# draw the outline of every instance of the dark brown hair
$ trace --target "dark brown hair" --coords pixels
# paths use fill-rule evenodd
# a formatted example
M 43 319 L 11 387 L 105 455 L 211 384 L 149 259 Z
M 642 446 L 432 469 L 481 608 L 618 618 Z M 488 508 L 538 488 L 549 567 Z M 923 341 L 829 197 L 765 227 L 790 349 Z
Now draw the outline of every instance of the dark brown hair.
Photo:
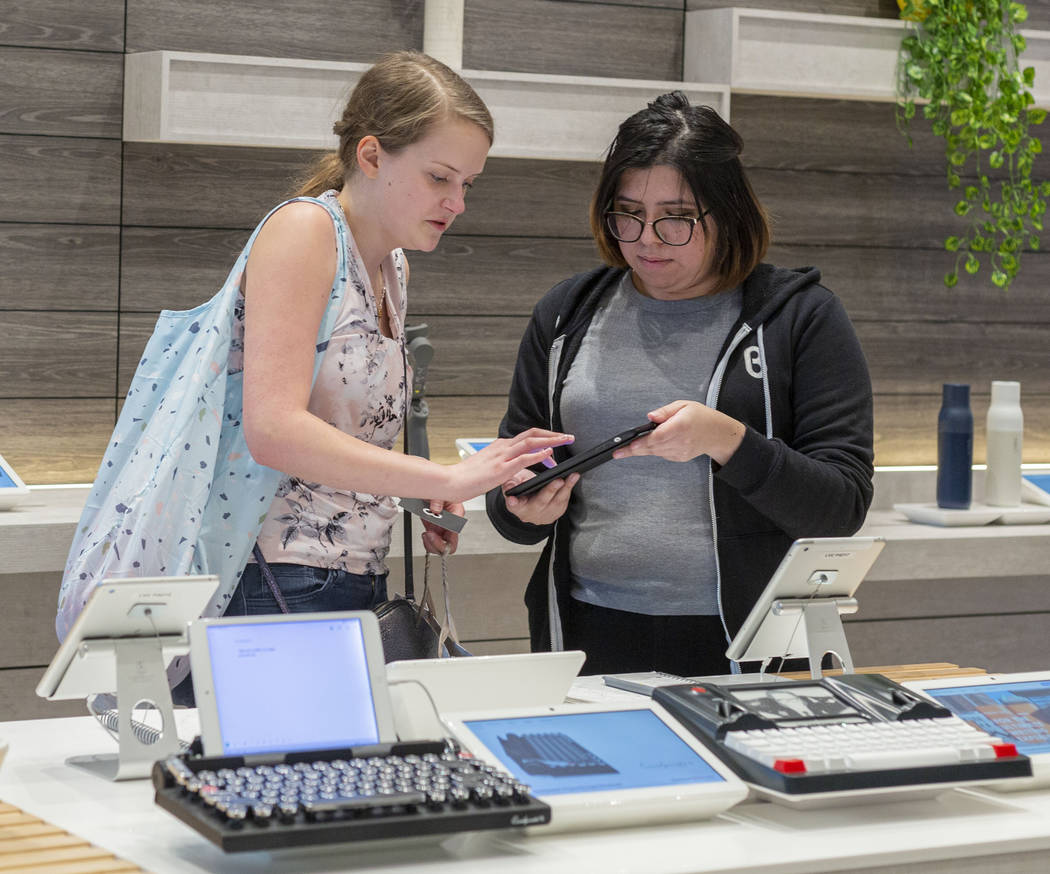
M 297 196 L 316 196 L 329 189 L 340 189 L 356 167 L 356 148 L 361 139 L 369 135 L 375 136 L 387 152 L 396 153 L 423 138 L 434 124 L 448 118 L 459 118 L 478 124 L 492 144 L 494 127 L 492 117 L 484 103 L 470 85 L 448 66 L 423 53 L 415 51 L 401 51 L 385 54 L 363 74 L 354 88 L 339 121 L 334 124 L 333 131 L 339 138 L 338 149 L 321 157 L 308 168 L 307 175 L 298 185 Z
M 664 94 L 624 121 L 608 150 L 590 212 L 591 229 L 603 259 L 612 266 L 627 267 L 618 243 L 605 226 L 604 213 L 612 208 L 624 171 L 665 165 L 678 170 L 695 199 L 699 209 L 714 219 L 718 232 L 712 268 L 719 278 L 716 292 L 736 287 L 751 273 L 764 256 L 769 244 L 770 232 L 767 216 L 753 191 L 739 158 L 744 144 L 736 131 L 709 106 L 692 106 L 682 90 Z M 700 221 L 706 232 L 707 226 L 703 216 Z

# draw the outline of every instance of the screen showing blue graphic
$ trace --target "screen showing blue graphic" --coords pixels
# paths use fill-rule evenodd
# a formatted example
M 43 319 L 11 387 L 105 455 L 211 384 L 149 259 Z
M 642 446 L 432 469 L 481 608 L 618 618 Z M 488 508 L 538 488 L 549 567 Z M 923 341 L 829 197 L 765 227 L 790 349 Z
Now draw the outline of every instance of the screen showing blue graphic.
M 378 732 L 361 623 L 358 618 L 214 625 L 207 628 L 214 692 L 224 754 L 235 755 L 334 748 L 379 742 Z
M 704 783 L 722 782 L 723 778 L 650 710 L 625 710 L 617 711 L 473 720 L 464 723 L 516 778 L 529 785 L 537 796 Z
M 1050 752 L 1050 681 L 1024 681 L 930 689 L 925 692 L 963 720 L 1007 742 L 1013 742 L 1021 753 L 1027 755 Z
M 1022 477 L 1043 491 L 1050 494 L 1050 474 L 1026 474 Z
M 2 464 L 0 464 L 0 488 L 16 488 L 18 485 L 12 478 Z
M 470 447 L 476 452 L 480 451 L 489 445 L 494 441 L 491 440 L 472 440 L 468 442 Z

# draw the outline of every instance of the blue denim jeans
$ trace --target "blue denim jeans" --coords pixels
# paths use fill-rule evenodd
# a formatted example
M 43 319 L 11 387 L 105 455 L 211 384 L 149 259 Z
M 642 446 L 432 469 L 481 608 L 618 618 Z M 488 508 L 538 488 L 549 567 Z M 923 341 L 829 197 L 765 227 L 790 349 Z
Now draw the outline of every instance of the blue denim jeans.
M 270 563 L 269 567 L 290 612 L 318 612 L 369 609 L 387 599 L 386 575 L 360 574 L 295 564 Z M 248 563 L 225 611 L 226 616 L 271 614 L 282 612 L 257 563 Z
M 295 564 L 269 564 L 272 574 L 291 613 L 355 610 L 366 610 L 387 599 L 387 575 L 358 574 Z M 251 562 L 246 567 L 226 609 L 224 616 L 262 615 L 280 613 L 281 610 L 257 564 Z M 195 707 L 191 675 L 187 677 L 172 690 L 173 704 Z

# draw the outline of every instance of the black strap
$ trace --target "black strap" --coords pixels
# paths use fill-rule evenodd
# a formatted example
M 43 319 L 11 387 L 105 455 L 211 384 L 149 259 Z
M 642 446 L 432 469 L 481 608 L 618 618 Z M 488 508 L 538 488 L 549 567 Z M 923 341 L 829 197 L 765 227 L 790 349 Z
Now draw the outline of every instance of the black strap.
M 414 598 L 413 566 L 412 557 L 412 514 L 403 510 L 402 515 L 403 522 L 404 558 L 404 596 L 410 600 Z M 405 403 L 403 417 L 403 450 L 406 455 L 411 454 L 409 445 L 408 428 L 408 419 L 410 411 L 409 380 L 407 369 L 407 338 L 402 330 L 403 337 L 402 350 L 404 373 L 404 389 Z
M 279 607 L 282 613 L 290 613 L 289 609 L 278 586 L 270 568 L 265 560 L 257 543 L 253 546 L 253 554 L 260 569 L 260 571 Z

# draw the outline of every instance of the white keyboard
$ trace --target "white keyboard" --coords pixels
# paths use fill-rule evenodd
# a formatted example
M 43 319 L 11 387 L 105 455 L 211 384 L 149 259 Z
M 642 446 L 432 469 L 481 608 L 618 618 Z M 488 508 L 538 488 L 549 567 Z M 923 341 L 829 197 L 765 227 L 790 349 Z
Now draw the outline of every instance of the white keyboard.
M 727 732 L 724 742 L 727 747 L 784 774 L 816 774 L 829 772 L 882 770 L 990 761 L 1019 755 L 1015 746 L 970 725 L 957 717 L 887 722 L 843 723 Z

